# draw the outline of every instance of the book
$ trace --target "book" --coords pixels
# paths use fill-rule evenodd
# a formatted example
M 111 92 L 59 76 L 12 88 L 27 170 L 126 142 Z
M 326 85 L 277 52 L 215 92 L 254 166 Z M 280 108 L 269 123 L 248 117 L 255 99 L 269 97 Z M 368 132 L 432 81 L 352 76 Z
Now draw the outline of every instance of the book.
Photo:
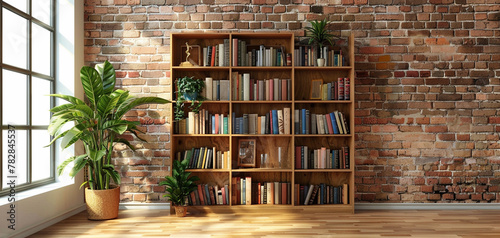
M 246 184 L 245 187 L 246 191 L 245 204 L 247 205 L 251 205 L 252 203 L 252 188 L 251 190 L 252 178 L 250 177 L 246 177 L 245 180 Z
M 309 185 L 309 187 L 307 191 L 307 196 L 305 198 L 304 205 L 309 205 L 309 200 L 311 200 L 311 197 L 314 189 L 314 185 L 310 184 L 312 185 Z

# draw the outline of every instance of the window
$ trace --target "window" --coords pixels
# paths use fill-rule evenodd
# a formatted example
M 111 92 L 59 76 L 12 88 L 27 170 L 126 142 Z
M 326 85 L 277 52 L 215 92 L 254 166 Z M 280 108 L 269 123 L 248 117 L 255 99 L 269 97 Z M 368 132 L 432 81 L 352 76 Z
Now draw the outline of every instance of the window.
M 55 7 L 54 0 L 2 0 L 0 4 L 1 9 L 0 16 L 0 56 L 0 103 L 1 107 L 0 114 L 1 127 L 0 150 L 2 157 L 0 161 L 0 196 L 8 193 L 10 176 L 16 175 L 16 192 L 50 183 L 55 181 L 54 147 L 44 147 L 50 143 L 51 138 L 47 131 L 50 118 L 49 110 L 54 104 L 54 100 L 47 95 L 54 92 L 55 86 L 54 65 L 55 59 L 55 25 Z M 15 147 L 11 147 L 13 143 L 7 140 L 9 133 L 9 125 L 14 126 L 16 135 Z M 15 164 L 8 160 L 13 151 L 11 148 L 15 148 Z

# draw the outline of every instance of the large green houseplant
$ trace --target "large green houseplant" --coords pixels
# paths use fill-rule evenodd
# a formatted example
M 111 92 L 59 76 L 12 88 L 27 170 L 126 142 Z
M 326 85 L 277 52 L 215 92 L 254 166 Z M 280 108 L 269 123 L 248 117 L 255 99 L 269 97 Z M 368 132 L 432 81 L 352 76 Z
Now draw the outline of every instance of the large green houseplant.
M 309 36 L 309 44 L 317 46 L 320 53 L 318 59 L 318 66 L 323 66 L 319 64 L 325 61 L 323 54 L 323 50 L 322 50 L 325 45 L 333 45 L 333 41 L 334 35 L 330 34 L 327 28 L 325 27 L 327 26 L 329 22 L 325 19 L 324 19 L 320 21 L 314 20 L 315 21 L 310 21 L 311 27 L 306 27 L 307 32 L 307 36 Z
M 195 182 L 200 179 L 196 176 L 191 176 L 190 178 L 191 172 L 186 171 L 189 163 L 189 159 L 184 159 L 182 162 L 177 160 L 173 160 L 172 176 L 165 176 L 166 180 L 160 182 L 160 185 L 165 185 L 167 193 L 163 196 L 169 198 L 175 208 L 176 216 L 185 216 L 187 209 L 185 202 L 187 197 L 192 192 L 198 188 Z
M 150 103 L 161 104 L 169 103 L 168 100 L 157 97 L 134 97 L 127 91 L 119 89 L 114 89 L 116 80 L 115 71 L 111 63 L 107 61 L 102 64 L 97 64 L 94 68 L 85 66 L 80 69 L 80 77 L 86 99 L 82 100 L 72 96 L 57 94 L 50 95 L 64 100 L 70 103 L 54 107 L 50 110 L 53 114 L 48 129 L 49 133 L 54 137 L 50 144 L 62 138 L 61 146 L 64 150 L 78 141 L 83 142 L 84 154 L 71 157 L 58 166 L 57 171 L 60 176 L 65 167 L 73 161 L 73 166 L 69 174 L 73 177 L 84 168 L 88 168 L 88 179 L 81 186 L 88 184 L 86 191 L 86 197 L 88 192 L 106 190 L 115 190 L 114 200 L 118 196 L 117 205 L 119 201 L 119 189 L 111 187 L 111 179 L 117 186 L 121 182 L 120 175 L 115 169 L 111 161 L 111 156 L 114 143 L 123 143 L 133 150 L 135 148 L 126 140 L 118 136 L 129 131 L 137 136 L 139 122 L 125 120 L 121 118 L 129 111 L 137 106 Z M 100 209 L 88 209 L 90 219 L 98 220 L 116 218 L 115 214 L 90 214 Z M 97 205 L 109 206 L 108 201 L 99 201 Z M 87 206 L 91 203 L 87 199 Z

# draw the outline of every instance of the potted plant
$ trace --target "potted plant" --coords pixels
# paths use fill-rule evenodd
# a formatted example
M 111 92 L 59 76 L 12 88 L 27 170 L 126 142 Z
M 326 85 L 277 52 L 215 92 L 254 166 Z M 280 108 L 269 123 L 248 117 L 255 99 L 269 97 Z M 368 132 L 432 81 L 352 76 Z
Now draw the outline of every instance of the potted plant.
M 325 60 L 323 54 L 323 48 L 326 44 L 333 45 L 332 39 L 334 36 L 327 31 L 326 27 L 329 22 L 325 19 L 324 19 L 320 21 L 315 20 L 310 22 L 311 23 L 311 27 L 306 27 L 307 33 L 307 34 L 310 38 L 308 43 L 317 46 L 320 53 L 318 58 L 317 61 L 318 66 L 324 66 L 325 62 Z
M 179 78 L 176 81 L 177 93 L 178 97 L 175 103 L 174 112 L 174 120 L 177 121 L 184 119 L 185 115 L 184 109 L 186 101 L 191 101 L 190 110 L 196 113 L 198 113 L 205 98 L 200 95 L 205 85 L 204 81 L 196 79 L 193 77 L 183 76 L 185 77 Z
M 200 179 L 196 176 L 190 176 L 192 172 L 186 172 L 189 163 L 189 159 L 184 159 L 182 162 L 177 160 L 173 160 L 172 176 L 165 176 L 166 180 L 160 182 L 160 185 L 165 185 L 167 193 L 163 197 L 168 197 L 175 209 L 176 216 L 181 217 L 186 216 L 187 209 L 186 202 L 187 197 L 192 192 L 198 188 L 195 182 Z
M 65 167 L 73 161 L 73 166 L 69 174 L 73 177 L 86 166 L 89 179 L 80 186 L 89 185 L 85 190 L 85 195 L 87 206 L 88 218 L 92 220 L 102 220 L 115 218 L 118 216 L 120 176 L 110 161 L 114 143 L 123 143 L 133 150 L 135 149 L 128 141 L 118 136 L 128 131 L 136 135 L 140 132 L 137 128 L 138 122 L 121 119 L 125 114 L 136 106 L 153 103 L 160 104 L 170 103 L 168 100 L 156 97 L 143 97 L 139 98 L 129 95 L 128 91 L 114 89 L 116 80 L 115 70 L 108 60 L 102 64 L 97 64 L 94 68 L 86 66 L 81 68 L 80 75 L 85 97 L 85 101 L 69 95 L 53 94 L 49 95 L 70 102 L 50 109 L 53 114 L 47 131 L 54 137 L 50 144 L 61 138 L 61 147 L 65 149 L 80 140 L 84 147 L 84 154 L 71 157 L 58 166 L 57 171 L 60 176 Z M 111 184 L 112 179 L 115 185 Z M 65 125 L 70 127 L 66 129 Z

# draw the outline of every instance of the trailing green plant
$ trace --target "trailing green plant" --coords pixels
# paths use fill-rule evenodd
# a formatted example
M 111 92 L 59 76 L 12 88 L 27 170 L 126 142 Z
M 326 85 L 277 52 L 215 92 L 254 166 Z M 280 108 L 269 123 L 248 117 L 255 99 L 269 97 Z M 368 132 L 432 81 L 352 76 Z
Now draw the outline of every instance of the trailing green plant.
M 166 197 L 176 206 L 184 206 L 186 199 L 189 194 L 197 189 L 195 182 L 201 180 L 196 176 L 190 176 L 192 172 L 186 172 L 189 162 L 188 158 L 182 161 L 174 160 L 172 170 L 172 176 L 165 176 L 166 180 L 159 183 L 159 185 L 165 185 L 167 194 L 163 195 Z
M 176 86 L 177 90 L 176 92 L 178 96 L 176 102 L 174 106 L 174 120 L 179 121 L 185 118 L 185 102 L 187 101 L 184 94 L 192 93 L 197 93 L 196 99 L 191 101 L 191 105 L 189 107 L 190 110 L 196 113 L 198 113 L 201 107 L 203 102 L 206 98 L 200 95 L 205 85 L 204 81 L 196 79 L 192 77 L 185 76 L 176 80 Z
M 196 79 L 192 76 L 192 77 L 185 76 L 177 79 L 176 82 L 177 89 L 180 94 L 189 93 L 200 93 L 203 89 L 205 85 L 204 81 Z
M 320 21 L 314 20 L 315 21 L 310 21 L 311 25 L 311 27 L 306 27 L 307 32 L 306 36 L 309 36 L 309 40 L 308 44 L 313 44 L 319 46 L 320 49 L 327 44 L 331 45 L 335 45 L 334 44 L 332 40 L 335 36 L 329 33 L 326 27 L 329 23 L 326 19 L 324 19 Z
M 60 176 L 64 169 L 69 163 L 74 162 L 69 175 L 73 177 L 87 165 L 88 171 L 88 179 L 80 187 L 88 183 L 90 189 L 99 190 L 110 189 L 110 178 L 118 185 L 121 181 L 119 173 L 115 169 L 111 162 L 111 156 L 114 143 L 122 143 L 134 150 L 133 146 L 126 140 L 118 137 L 126 132 L 130 132 L 137 136 L 139 122 L 123 120 L 122 117 L 129 111 L 137 106 L 145 104 L 165 104 L 171 101 L 157 97 L 143 97 L 139 98 L 129 95 L 129 92 L 119 89 L 114 89 L 116 81 L 116 74 L 112 65 L 107 61 L 102 64 L 98 64 L 94 67 L 83 66 L 80 71 L 80 76 L 85 96 L 85 101 L 69 95 L 53 94 L 49 95 L 70 102 L 50 109 L 53 114 L 47 130 L 54 138 L 49 145 L 62 138 L 61 146 L 64 150 L 78 141 L 82 141 L 85 149 L 84 154 L 71 157 L 58 166 L 57 171 Z M 66 125 L 72 125 L 68 130 L 62 129 Z

